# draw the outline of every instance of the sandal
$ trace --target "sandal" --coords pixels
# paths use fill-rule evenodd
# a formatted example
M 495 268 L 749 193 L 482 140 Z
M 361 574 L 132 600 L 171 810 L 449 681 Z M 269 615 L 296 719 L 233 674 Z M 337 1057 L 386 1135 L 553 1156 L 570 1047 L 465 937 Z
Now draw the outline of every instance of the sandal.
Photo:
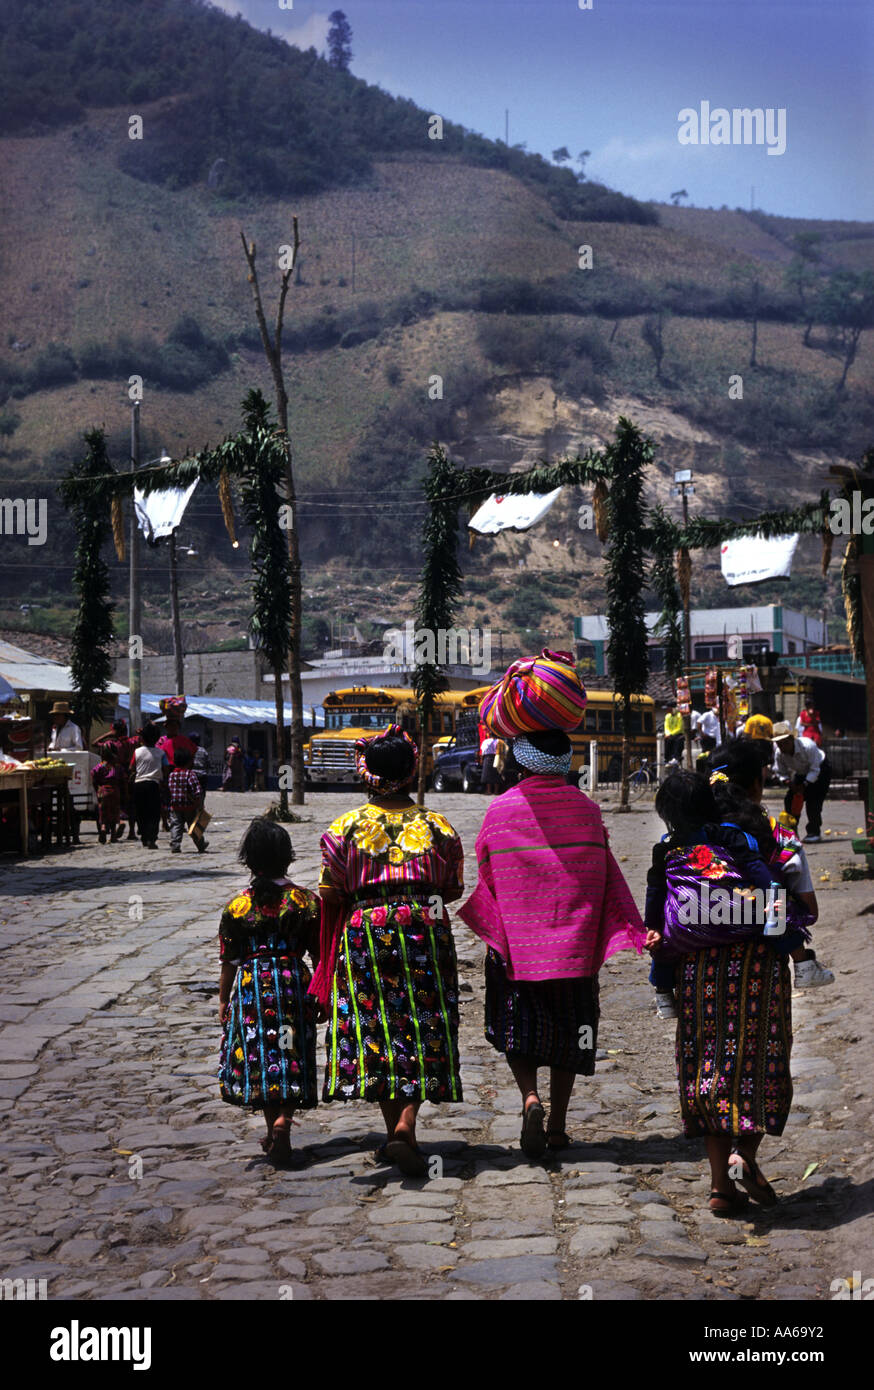
M 738 1180 L 752 1199 L 764 1207 L 771 1207 L 777 1204 L 779 1200 L 777 1194 L 765 1178 L 762 1171 L 754 1161 L 752 1167 L 740 1153 L 734 1153 L 730 1156 L 729 1163 L 733 1164 L 739 1159 L 742 1166 L 742 1174 Z
M 709 1210 L 713 1216 L 723 1218 L 738 1216 L 749 1208 L 749 1197 L 745 1194 L 737 1192 L 734 1188 L 730 1193 L 723 1193 L 714 1189 L 710 1191 L 709 1202 Z
M 522 1118 L 523 1122 L 520 1138 L 520 1145 L 523 1152 L 528 1158 L 537 1158 L 543 1155 L 546 1148 L 546 1135 L 544 1127 L 544 1109 L 539 1100 L 535 1100 L 530 1106 L 523 1107 Z
M 568 1134 L 564 1131 L 551 1131 L 547 1130 L 546 1137 L 547 1149 L 555 1151 L 560 1151 L 572 1147 L 573 1142 Z
M 427 1171 L 427 1165 L 424 1156 L 419 1148 L 404 1138 L 396 1137 L 386 1141 L 383 1147 L 386 1160 L 394 1164 L 407 1176 L 424 1176 Z

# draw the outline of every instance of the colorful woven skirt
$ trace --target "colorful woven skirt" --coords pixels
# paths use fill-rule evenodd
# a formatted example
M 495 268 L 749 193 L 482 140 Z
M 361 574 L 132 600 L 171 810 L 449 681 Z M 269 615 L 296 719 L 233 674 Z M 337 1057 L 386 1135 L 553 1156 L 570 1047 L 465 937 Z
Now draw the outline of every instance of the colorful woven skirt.
M 531 982 L 513 982 L 508 979 L 504 962 L 494 950 L 489 949 L 486 956 L 485 1037 L 494 1048 L 512 1058 L 524 1059 L 538 1066 L 548 1066 L 582 1075 L 594 1075 L 599 1015 L 599 990 L 597 977 Z
M 263 955 L 243 962 L 238 968 L 231 997 L 229 1017 L 224 1027 L 219 1070 L 221 1098 L 229 1103 L 263 1109 L 265 1105 L 293 1104 L 300 1108 L 313 1108 L 318 1104 L 315 1035 L 315 1003 L 307 994 L 311 976 L 304 962 L 297 955 Z
M 686 957 L 679 968 L 677 1058 L 680 1101 L 685 1134 L 689 1136 L 712 1134 L 738 1137 L 747 1134 L 781 1135 L 788 1117 L 793 1091 L 790 1070 L 791 1044 L 791 985 L 788 959 L 759 939 L 731 946 L 703 949 Z
M 456 953 L 449 922 L 431 922 L 421 903 L 401 899 L 356 907 L 345 923 L 339 945 L 329 1011 L 329 1024 L 326 1038 L 327 1060 L 323 1099 L 381 1101 L 400 1099 L 451 1102 L 463 1100 L 458 1053 L 458 991 Z

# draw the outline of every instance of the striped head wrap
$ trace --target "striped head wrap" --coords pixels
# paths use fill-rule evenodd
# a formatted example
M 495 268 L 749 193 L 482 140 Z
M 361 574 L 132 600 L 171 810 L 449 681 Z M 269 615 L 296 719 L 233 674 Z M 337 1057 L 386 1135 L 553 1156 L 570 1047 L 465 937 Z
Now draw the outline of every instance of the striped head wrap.
M 539 750 L 523 735 L 513 739 L 512 749 L 515 760 L 529 770 L 546 774 L 567 775 L 571 770 L 573 751 L 571 747 L 566 754 L 557 756 L 545 754 Z
M 416 773 L 418 765 L 418 746 L 398 724 L 391 724 L 382 734 L 367 738 L 358 739 L 355 743 L 357 772 L 368 786 L 380 795 L 389 796 L 408 786 Z M 368 769 L 366 761 L 366 751 L 373 743 L 391 735 L 400 735 L 413 751 L 413 763 L 411 771 L 400 779 L 390 780 L 373 773 Z
M 509 667 L 502 680 L 495 684 L 482 699 L 479 709 L 480 719 L 494 734 L 511 739 L 534 732 L 556 729 L 568 732 L 577 728 L 582 720 L 587 698 L 585 690 L 574 667 L 572 654 L 544 649 L 540 656 L 527 658 L 515 662 Z

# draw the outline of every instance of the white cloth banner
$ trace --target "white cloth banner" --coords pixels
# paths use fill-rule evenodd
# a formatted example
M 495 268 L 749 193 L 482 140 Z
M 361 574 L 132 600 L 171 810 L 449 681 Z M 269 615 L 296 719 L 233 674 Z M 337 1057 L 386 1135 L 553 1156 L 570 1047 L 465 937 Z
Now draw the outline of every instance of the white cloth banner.
M 767 539 L 757 536 L 744 536 L 724 543 L 721 548 L 721 566 L 723 577 L 729 586 L 748 584 L 779 577 L 790 577 L 792 562 L 799 537 L 795 534 Z
M 539 521 L 548 513 L 561 492 L 561 487 L 545 494 L 492 495 L 477 511 L 468 523 L 469 528 L 481 534 L 496 534 L 507 529 L 526 530 Z
M 179 488 L 155 491 L 145 496 L 138 488 L 134 492 L 134 505 L 139 527 L 149 541 L 155 541 L 170 534 L 179 526 L 192 495 L 197 486 L 198 478 L 186 489 Z

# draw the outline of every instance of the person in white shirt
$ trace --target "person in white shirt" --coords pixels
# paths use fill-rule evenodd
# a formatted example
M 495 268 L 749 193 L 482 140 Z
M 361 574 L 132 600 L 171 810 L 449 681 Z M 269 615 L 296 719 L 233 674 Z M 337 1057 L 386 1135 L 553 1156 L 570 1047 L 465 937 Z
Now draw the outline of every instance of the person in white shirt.
M 774 723 L 773 735 L 774 753 L 774 771 L 779 780 L 789 783 L 784 804 L 787 812 L 793 814 L 800 810 L 799 797 L 807 811 L 807 826 L 806 843 L 818 843 L 821 839 L 822 807 L 828 791 L 831 777 L 831 769 L 825 751 L 808 738 L 795 736 L 788 720 Z
M 53 730 L 48 747 L 48 752 L 71 751 L 84 751 L 84 743 L 81 729 L 71 719 L 71 708 L 68 702 L 64 701 L 54 702 L 50 711 L 50 716 L 53 726 Z
M 700 717 L 698 723 L 698 730 L 702 753 L 712 751 L 717 745 L 720 735 L 720 729 L 718 717 L 713 709 L 707 709 Z

